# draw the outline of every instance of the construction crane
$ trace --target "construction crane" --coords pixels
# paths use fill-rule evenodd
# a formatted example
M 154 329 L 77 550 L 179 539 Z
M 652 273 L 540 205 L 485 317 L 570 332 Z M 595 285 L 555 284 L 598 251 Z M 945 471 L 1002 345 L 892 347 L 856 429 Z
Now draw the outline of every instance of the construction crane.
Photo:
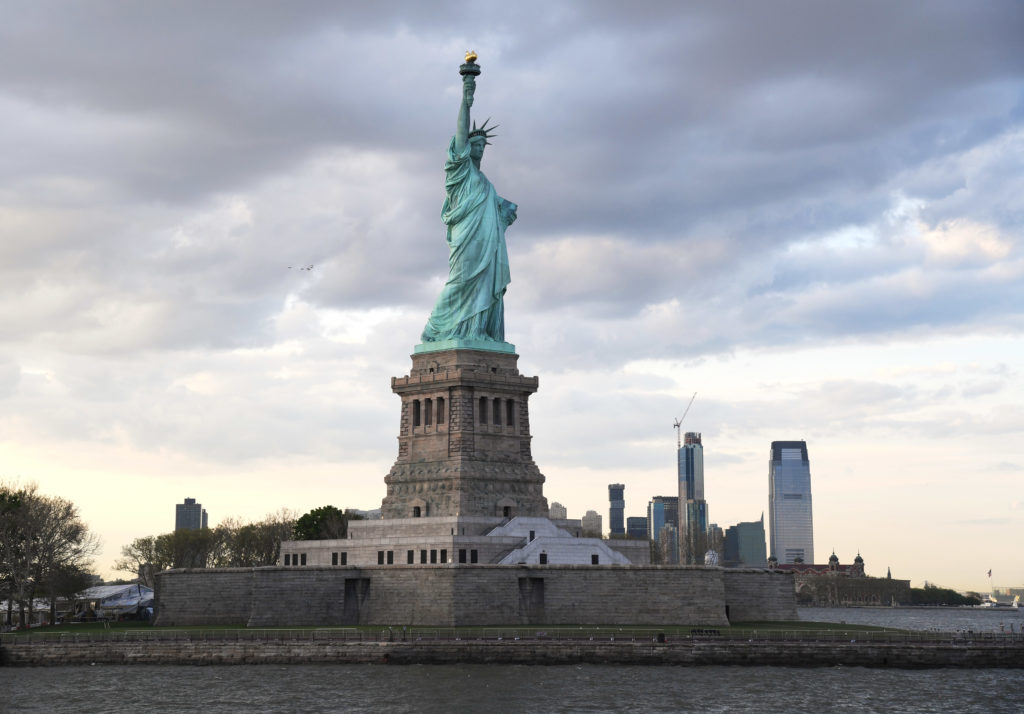
M 681 425 L 692 405 L 698 392 L 695 392 L 691 398 L 682 417 L 674 420 L 674 427 L 677 432 L 677 451 L 681 446 Z

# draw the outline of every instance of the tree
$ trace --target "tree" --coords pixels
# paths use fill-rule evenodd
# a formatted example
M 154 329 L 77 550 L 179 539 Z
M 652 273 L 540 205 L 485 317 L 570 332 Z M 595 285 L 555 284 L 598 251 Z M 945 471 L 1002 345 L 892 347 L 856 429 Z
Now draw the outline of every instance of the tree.
M 133 540 L 130 544 L 121 547 L 121 558 L 114 562 L 114 570 L 129 573 L 138 578 L 140 583 L 150 588 L 155 588 L 153 575 L 161 570 L 170 567 L 170 563 L 162 561 L 157 549 L 157 536 L 144 536 Z
M 10 626 L 12 609 L 18 589 L 18 578 L 20 571 L 17 566 L 21 559 L 23 550 L 20 522 L 24 500 L 24 493 L 0 484 L 0 593 L 7 601 L 6 623 Z
M 276 564 L 279 558 L 280 546 L 281 541 L 291 538 L 296 521 L 294 513 L 285 508 L 275 514 L 269 514 L 261 522 L 242 525 L 233 523 L 227 550 L 227 561 L 223 565 L 229 567 L 251 567 Z
M 19 488 L 0 483 L 0 575 L 4 580 L 4 589 L 10 599 L 19 603 L 20 627 L 26 624 L 25 608 L 30 621 L 36 596 L 49 595 L 51 622 L 55 619 L 56 591 L 69 585 L 71 573 L 85 573 L 91 565 L 91 558 L 98 549 L 98 541 L 81 519 L 77 507 L 66 499 L 40 494 L 35 483 Z
M 291 537 L 295 521 L 294 513 L 286 508 L 274 514 L 269 514 L 261 522 L 245 524 L 235 518 L 224 519 L 215 529 L 179 530 L 164 534 L 137 538 L 121 549 L 121 558 L 114 562 L 115 570 L 132 574 L 148 587 L 155 587 L 155 574 L 169 568 L 248 567 L 276 564 L 278 559 L 281 541 Z
M 42 583 L 42 591 L 48 599 L 50 604 L 50 623 L 56 623 L 56 604 L 59 599 L 72 600 L 80 593 L 88 588 L 101 583 L 101 578 L 76 564 L 65 564 L 54 569 Z
M 343 539 L 347 537 L 347 528 L 350 520 L 362 520 L 363 516 L 353 513 L 349 510 L 343 511 L 333 506 L 329 505 L 314 509 L 300 517 L 296 522 L 294 528 L 294 537 L 299 540 L 318 540 Z
M 980 599 L 964 596 L 951 589 L 941 587 L 925 582 L 924 588 L 910 588 L 909 593 L 908 604 L 921 605 L 961 606 L 966 605 L 980 605 Z

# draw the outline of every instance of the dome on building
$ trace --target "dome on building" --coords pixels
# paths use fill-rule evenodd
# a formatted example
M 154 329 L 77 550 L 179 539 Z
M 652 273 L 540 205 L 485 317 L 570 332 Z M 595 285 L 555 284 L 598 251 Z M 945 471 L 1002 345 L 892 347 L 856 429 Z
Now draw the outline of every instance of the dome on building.
M 833 552 L 829 559 L 829 563 L 838 563 L 839 561 L 837 555 Z
M 858 564 L 862 564 L 864 562 L 862 557 L 861 556 L 858 551 L 858 553 L 856 557 L 855 556 L 854 562 Z

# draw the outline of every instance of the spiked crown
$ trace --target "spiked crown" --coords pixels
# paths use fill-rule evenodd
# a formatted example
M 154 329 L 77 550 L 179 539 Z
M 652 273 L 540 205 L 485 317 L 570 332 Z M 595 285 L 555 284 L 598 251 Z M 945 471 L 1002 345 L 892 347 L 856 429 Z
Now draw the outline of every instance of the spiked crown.
M 498 135 L 490 133 L 500 125 L 487 126 L 490 119 L 489 118 L 478 128 L 474 119 L 472 130 L 469 133 L 467 139 L 471 139 L 476 136 L 483 136 L 486 144 L 490 145 L 489 139 Z

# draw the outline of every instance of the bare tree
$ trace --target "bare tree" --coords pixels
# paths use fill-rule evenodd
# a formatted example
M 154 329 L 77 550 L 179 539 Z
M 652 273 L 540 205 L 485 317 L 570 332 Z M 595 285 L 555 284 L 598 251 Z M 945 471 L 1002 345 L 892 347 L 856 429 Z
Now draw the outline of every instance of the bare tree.
M 184 529 L 164 534 L 137 538 L 121 549 L 122 557 L 113 563 L 116 570 L 133 574 L 147 587 L 155 587 L 155 573 L 170 568 L 248 567 L 274 564 L 278 560 L 281 541 L 291 538 L 296 518 L 294 513 L 286 508 L 269 515 L 259 522 L 247 524 L 236 518 L 225 519 L 214 529 Z
M 164 569 L 171 567 L 170 561 L 163 561 L 163 555 L 157 550 L 157 536 L 146 536 L 134 539 L 130 544 L 122 546 L 121 553 L 122 557 L 113 563 L 115 570 L 129 573 L 138 578 L 142 584 L 150 588 L 155 588 L 154 574 Z

